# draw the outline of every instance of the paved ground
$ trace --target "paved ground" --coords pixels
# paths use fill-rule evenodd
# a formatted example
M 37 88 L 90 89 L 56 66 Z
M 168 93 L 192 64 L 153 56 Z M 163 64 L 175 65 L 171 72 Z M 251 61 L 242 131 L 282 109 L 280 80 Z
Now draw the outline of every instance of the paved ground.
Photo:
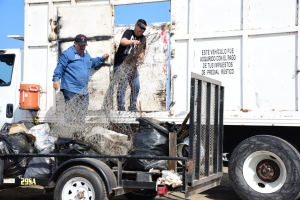
M 53 196 L 53 193 L 42 194 L 44 193 L 42 187 L 37 186 L 35 187 L 19 187 L 11 189 L 0 190 L 0 199 L 3 200 L 52 200 Z M 227 172 L 228 168 L 224 166 L 224 175 L 221 182 L 221 185 L 197 195 L 192 196 L 189 200 L 241 200 L 235 193 L 230 185 Z M 177 192 L 173 192 L 164 197 L 156 197 L 155 200 L 182 200 L 184 199 L 182 194 Z M 112 199 L 113 200 L 127 200 L 123 196 L 119 196 Z M 300 200 L 300 195 L 295 199 Z
M 38 186 L 34 187 L 19 187 L 11 189 L 0 190 L 0 199 L 7 200 L 42 200 L 40 199 L 47 200 L 52 200 L 53 196 L 53 193 L 49 193 L 43 194 L 44 190 L 41 187 Z M 228 168 L 224 166 L 224 175 L 221 182 L 221 185 L 206 191 L 200 194 L 197 194 L 188 199 L 192 200 L 241 200 L 233 190 L 230 185 L 227 172 Z M 177 192 L 173 192 L 168 194 L 168 196 L 162 197 L 156 197 L 155 200 L 180 200 L 184 199 L 182 194 Z M 122 196 L 115 197 L 111 200 L 126 200 L 126 198 Z M 300 200 L 300 195 L 295 199 Z
M 7 200 L 42 200 L 40 199 L 47 200 L 52 200 L 53 194 L 51 193 L 43 194 L 43 189 L 38 186 L 34 187 L 19 187 L 12 189 L 8 189 L 0 190 L 0 199 Z M 190 198 L 190 200 L 241 200 L 235 193 L 231 187 L 229 183 L 227 171 L 227 167 L 224 167 L 224 175 L 221 182 L 221 185 L 214 188 L 206 191 L 200 194 L 195 195 Z M 155 200 L 177 200 L 184 199 L 182 194 L 177 192 L 169 193 L 169 195 L 164 197 L 156 197 Z M 126 200 L 123 196 L 113 198 L 113 200 Z

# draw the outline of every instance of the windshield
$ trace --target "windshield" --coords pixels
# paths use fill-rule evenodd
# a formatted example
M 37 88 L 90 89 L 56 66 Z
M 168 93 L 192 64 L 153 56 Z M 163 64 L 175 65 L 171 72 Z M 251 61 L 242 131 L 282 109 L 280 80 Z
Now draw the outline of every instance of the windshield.
M 15 59 L 15 55 L 13 54 L 6 54 L 4 55 L 0 55 L 0 87 L 3 86 L 9 86 L 11 84 L 11 80 L 13 71 L 13 67 Z

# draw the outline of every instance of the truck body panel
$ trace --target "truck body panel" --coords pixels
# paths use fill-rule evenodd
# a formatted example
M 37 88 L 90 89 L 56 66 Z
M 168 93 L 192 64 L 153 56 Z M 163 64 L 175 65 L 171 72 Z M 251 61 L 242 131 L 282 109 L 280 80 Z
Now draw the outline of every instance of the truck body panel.
M 298 100 L 299 87 L 298 78 L 298 22 L 298 1 L 266 1 L 262 2 L 254 0 L 248 1 L 231 0 L 227 1 L 201 1 L 191 0 L 188 4 L 181 6 L 179 1 L 172 1 L 172 31 L 173 31 L 171 52 L 175 55 L 171 62 L 172 71 L 177 77 L 176 82 L 172 87 L 182 89 L 185 94 L 189 93 L 187 85 L 188 72 L 192 71 L 221 81 L 226 86 L 224 122 L 225 125 L 252 125 L 285 126 L 299 126 Z M 179 110 L 184 110 L 188 103 L 186 94 L 182 96 L 174 96 L 180 103 L 174 106 Z M 185 87 L 179 84 L 184 82 Z M 182 66 L 187 66 L 184 70 Z

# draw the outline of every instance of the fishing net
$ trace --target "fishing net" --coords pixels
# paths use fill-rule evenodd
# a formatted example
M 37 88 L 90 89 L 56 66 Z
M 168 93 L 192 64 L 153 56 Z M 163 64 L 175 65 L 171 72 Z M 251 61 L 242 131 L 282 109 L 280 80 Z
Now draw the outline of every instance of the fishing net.
M 131 152 L 132 144 L 132 139 L 134 134 L 138 129 L 138 122 L 133 123 L 137 117 L 142 117 L 146 115 L 146 113 L 142 111 L 141 102 L 139 100 L 135 106 L 137 110 L 133 112 L 128 110 L 128 105 L 130 101 L 131 92 L 135 92 L 134 83 L 130 89 L 130 84 L 125 88 L 119 86 L 126 81 L 130 83 L 137 75 L 137 73 L 144 66 L 144 62 L 147 57 L 156 53 L 158 53 L 155 44 L 161 42 L 165 39 L 163 34 L 161 34 L 162 26 L 157 26 L 154 30 L 145 36 L 144 40 L 132 50 L 117 70 L 113 74 L 103 98 L 103 102 L 92 102 L 88 100 L 95 94 L 94 87 L 84 88 L 90 93 L 86 95 L 76 95 L 63 106 L 60 106 L 57 115 L 59 120 L 51 125 L 51 134 L 58 137 L 72 138 L 89 144 L 100 153 L 114 155 L 125 155 Z M 121 92 L 125 92 L 125 110 L 118 110 L 117 102 L 118 96 Z M 162 69 L 168 60 L 164 58 L 162 62 L 157 62 L 153 63 L 161 66 L 163 62 Z M 139 55 L 144 52 L 146 57 L 143 60 L 139 59 Z M 165 56 L 165 50 L 160 52 Z M 143 87 L 143 91 L 147 91 L 147 88 Z M 164 77 L 165 79 L 166 74 L 164 72 Z M 146 52 L 144 49 L 146 44 Z M 153 70 L 156 66 L 152 66 Z M 101 104 L 100 110 L 99 108 L 99 104 Z

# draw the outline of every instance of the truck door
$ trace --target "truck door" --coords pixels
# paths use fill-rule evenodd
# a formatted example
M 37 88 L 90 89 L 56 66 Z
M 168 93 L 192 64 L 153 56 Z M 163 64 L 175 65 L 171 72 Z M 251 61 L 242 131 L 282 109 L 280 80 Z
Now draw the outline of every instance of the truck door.
M 20 73 L 19 75 L 20 61 L 20 50 L 0 50 L 0 129 L 5 122 L 9 123 L 20 120 L 20 111 L 18 108 L 18 87 L 20 83 Z
M 78 34 L 84 34 L 88 39 L 88 45 L 86 49 L 92 57 L 102 56 L 107 52 L 110 56 L 104 65 L 98 70 L 91 70 L 91 78 L 89 84 L 90 97 L 89 104 L 89 110 L 100 110 L 101 106 L 110 83 L 110 72 L 113 58 L 113 43 L 114 19 L 113 6 L 109 4 L 105 5 L 74 6 L 68 7 L 58 7 L 58 23 L 60 27 L 58 31 L 59 51 L 60 53 L 74 44 L 74 37 Z

